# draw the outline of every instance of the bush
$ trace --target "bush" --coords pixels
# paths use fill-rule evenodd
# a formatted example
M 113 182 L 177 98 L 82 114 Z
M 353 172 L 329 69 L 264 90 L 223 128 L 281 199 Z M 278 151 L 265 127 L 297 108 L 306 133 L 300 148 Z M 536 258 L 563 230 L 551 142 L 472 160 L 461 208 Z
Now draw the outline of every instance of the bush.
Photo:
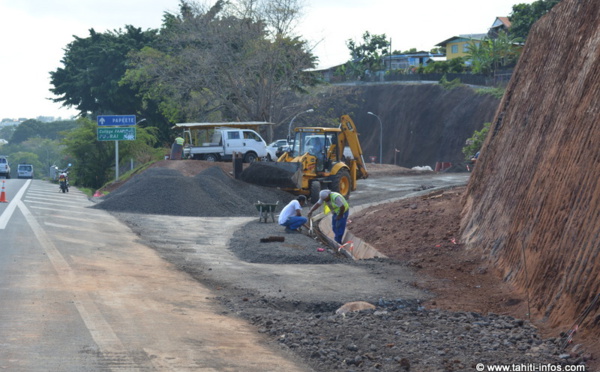
M 505 92 L 505 88 L 499 87 L 488 87 L 484 88 L 477 89 L 474 91 L 478 94 L 482 94 L 483 95 L 488 94 L 493 96 L 498 99 L 502 99 L 503 96 Z
M 466 160 L 469 160 L 481 149 L 482 145 L 486 138 L 490 128 L 491 123 L 483 123 L 483 128 L 479 131 L 474 132 L 472 137 L 468 138 L 466 142 L 467 144 L 462 150 Z
M 459 78 L 453 79 L 455 80 L 448 81 L 446 75 L 444 74 L 440 80 L 440 84 L 444 89 L 449 90 L 453 89 L 462 85 L 461 81 Z

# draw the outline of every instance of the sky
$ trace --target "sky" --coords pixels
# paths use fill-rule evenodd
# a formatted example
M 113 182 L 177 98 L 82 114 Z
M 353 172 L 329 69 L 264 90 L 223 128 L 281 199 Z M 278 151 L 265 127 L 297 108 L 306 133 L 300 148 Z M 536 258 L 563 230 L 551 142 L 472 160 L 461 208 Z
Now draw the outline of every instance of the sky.
M 98 32 L 118 29 L 130 25 L 144 29 L 160 27 L 164 12 L 177 13 L 180 0 L 0 0 L 0 119 L 36 118 L 40 116 L 49 116 L 67 118 L 77 114 L 76 110 L 51 101 L 52 96 L 49 72 L 60 67 L 65 48 L 76 36 L 87 37 L 91 28 Z M 342 63 L 350 59 L 346 41 L 350 39 L 360 42 L 365 31 L 375 34 L 385 34 L 391 41 L 393 51 L 414 48 L 421 50 L 429 50 L 442 41 L 459 34 L 486 33 L 497 16 L 509 16 L 514 4 L 523 3 L 531 4 L 533 0 L 304 0 L 304 14 L 294 32 L 307 41 L 312 51 L 319 59 L 319 67 L 327 67 Z

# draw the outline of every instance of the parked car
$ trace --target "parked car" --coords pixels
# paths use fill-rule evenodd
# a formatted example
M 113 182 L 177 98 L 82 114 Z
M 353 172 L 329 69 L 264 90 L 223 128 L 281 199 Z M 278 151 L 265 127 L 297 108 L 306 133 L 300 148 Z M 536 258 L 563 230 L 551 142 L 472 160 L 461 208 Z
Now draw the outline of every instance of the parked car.
M 10 179 L 11 177 L 10 173 L 11 171 L 10 166 L 8 160 L 9 159 L 5 156 L 0 155 L 0 176 L 4 176 L 5 178 Z
M 33 166 L 30 164 L 19 164 L 17 170 L 17 174 L 19 179 L 32 179 L 34 174 L 33 170 Z
M 267 159 L 273 161 L 277 160 L 282 153 L 283 153 L 282 148 L 287 147 L 288 143 L 286 139 L 280 139 L 273 142 L 267 146 Z

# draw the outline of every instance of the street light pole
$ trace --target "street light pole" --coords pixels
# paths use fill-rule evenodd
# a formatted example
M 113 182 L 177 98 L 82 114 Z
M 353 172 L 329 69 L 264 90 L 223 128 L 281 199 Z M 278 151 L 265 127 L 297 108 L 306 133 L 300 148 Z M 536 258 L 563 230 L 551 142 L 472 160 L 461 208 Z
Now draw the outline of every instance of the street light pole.
M 308 110 L 300 112 L 294 116 L 291 120 L 289 124 L 288 131 L 288 138 L 287 136 L 288 144 L 291 138 L 291 129 L 294 121 L 296 117 L 303 113 L 309 113 L 315 111 L 312 109 L 308 109 Z
M 382 135 L 383 131 L 382 122 L 380 118 L 375 114 L 371 112 L 368 112 L 369 115 L 375 116 L 379 120 L 380 126 L 380 164 L 382 164 Z

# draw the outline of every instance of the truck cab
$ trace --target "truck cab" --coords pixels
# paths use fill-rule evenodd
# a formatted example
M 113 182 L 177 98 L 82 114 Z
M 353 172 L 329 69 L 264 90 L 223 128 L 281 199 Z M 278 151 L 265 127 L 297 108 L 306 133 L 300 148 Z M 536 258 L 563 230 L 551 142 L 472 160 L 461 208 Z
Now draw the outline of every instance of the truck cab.
M 323 153 L 323 151 L 328 151 L 332 143 L 337 143 L 337 133 L 333 132 L 326 132 L 317 135 L 298 132 L 297 138 L 299 146 L 295 147 L 292 147 L 293 151 L 293 156 L 300 156 L 301 154 L 308 153 L 314 155 L 318 155 Z M 341 159 L 337 159 L 337 161 L 355 158 L 354 157 L 349 146 L 344 146 Z

